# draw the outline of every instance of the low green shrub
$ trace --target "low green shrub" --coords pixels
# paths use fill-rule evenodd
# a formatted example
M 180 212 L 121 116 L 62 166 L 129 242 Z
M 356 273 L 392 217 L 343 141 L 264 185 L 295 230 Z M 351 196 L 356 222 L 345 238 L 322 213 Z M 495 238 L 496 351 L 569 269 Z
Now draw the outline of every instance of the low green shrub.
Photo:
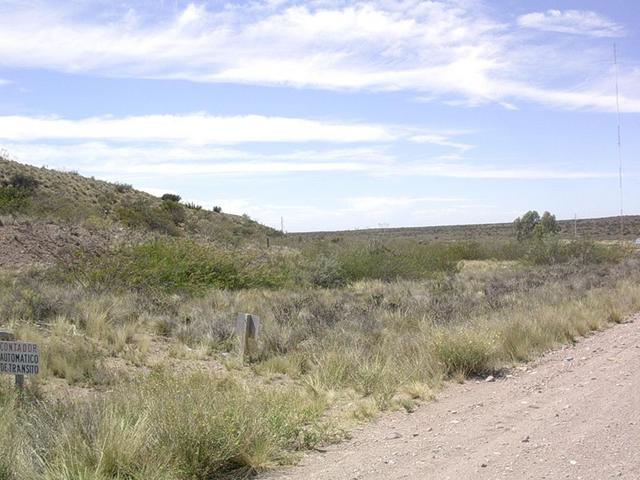
M 0 214 L 8 214 L 21 213 L 26 211 L 32 206 L 31 197 L 31 193 L 12 186 L 0 186 Z
M 439 272 L 447 272 L 452 273 L 456 271 L 457 262 L 466 256 L 464 250 L 455 245 L 433 244 L 421 244 L 413 242 L 409 243 L 389 246 L 381 243 L 371 243 L 365 246 L 356 246 L 346 247 L 338 251 L 337 258 L 342 270 L 349 281 L 354 281 L 366 279 L 377 279 L 387 281 L 399 279 L 413 279 L 428 278 Z
M 168 193 L 166 193 L 161 196 L 161 200 L 163 201 L 167 201 L 176 203 L 180 202 L 181 198 L 179 195 Z
M 568 242 L 563 242 L 557 237 L 548 237 L 548 238 L 532 241 L 527 244 L 527 249 L 523 260 L 535 265 L 549 265 L 561 263 L 574 262 L 586 265 L 592 264 L 611 263 L 615 263 L 621 261 L 624 257 L 629 255 L 629 251 L 619 245 L 598 243 L 593 241 L 583 240 L 576 240 Z
M 116 182 L 112 185 L 114 185 L 114 189 L 119 193 L 124 193 L 132 190 L 133 188 L 131 184 L 123 183 L 120 182 Z
M 127 226 L 135 228 L 146 228 L 173 236 L 177 236 L 180 232 L 176 224 L 179 218 L 172 208 L 164 208 L 164 204 L 169 202 L 163 202 L 163 206 L 159 207 L 154 206 L 149 202 L 145 200 L 136 201 L 122 204 L 116 209 L 116 213 L 120 221 Z
M 131 247 L 124 247 L 100 258 L 88 259 L 75 267 L 87 278 L 90 284 L 116 289 L 132 289 L 155 292 L 200 294 L 211 288 L 234 290 L 261 287 L 273 288 L 286 286 L 291 283 L 290 272 L 286 261 L 277 257 L 259 259 L 255 253 L 225 249 L 184 239 L 159 239 Z
M 33 206 L 32 197 L 40 183 L 34 178 L 28 175 L 22 174 L 14 174 L 7 180 L 0 183 L 0 214 L 5 214 L 22 213 L 27 211 Z

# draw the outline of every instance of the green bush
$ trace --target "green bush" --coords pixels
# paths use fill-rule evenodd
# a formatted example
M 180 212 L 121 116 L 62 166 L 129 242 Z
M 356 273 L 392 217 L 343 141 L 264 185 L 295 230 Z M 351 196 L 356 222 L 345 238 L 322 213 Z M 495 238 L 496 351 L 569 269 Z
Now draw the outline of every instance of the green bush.
M 0 189 L 0 213 L 3 214 L 19 213 L 27 210 L 31 206 L 30 195 L 22 190 L 9 186 L 2 186 Z
M 22 174 L 14 174 L 6 181 L 0 182 L 0 214 L 20 213 L 28 210 L 32 205 L 32 197 L 39 184 L 37 180 L 30 176 Z
M 219 248 L 211 245 L 205 245 L 184 239 L 159 239 L 132 247 L 124 247 L 101 258 L 85 260 L 75 267 L 91 284 L 120 289 L 132 288 L 142 291 L 151 291 L 172 293 L 179 292 L 198 294 L 212 288 L 235 290 L 256 287 L 281 287 L 291 283 L 290 272 L 287 262 L 277 257 L 261 259 L 250 252 Z
M 19 190 L 28 192 L 32 192 L 39 186 L 40 182 L 35 178 L 25 174 L 17 173 L 11 176 L 7 182 L 3 182 L 3 186 L 11 187 Z
M 167 213 L 175 225 L 181 224 L 185 222 L 186 215 L 184 207 L 176 201 L 170 200 L 163 200 L 161 207 L 163 211 Z
M 435 244 L 422 244 L 414 243 L 388 246 L 380 243 L 371 243 L 363 247 L 353 246 L 342 249 L 337 255 L 338 261 L 348 280 L 353 281 L 365 279 L 377 279 L 387 281 L 399 279 L 413 279 L 428 278 L 439 272 L 454 272 L 458 261 L 464 257 L 462 250 L 456 251 L 457 247 Z
M 524 260 L 535 265 L 549 265 L 561 263 L 573 262 L 587 265 L 588 264 L 613 263 L 618 262 L 624 258 L 628 253 L 626 250 L 618 245 L 608 245 L 592 241 L 580 240 L 564 242 L 556 237 L 536 240 L 532 241 L 527 244 L 527 251 L 524 256 Z
M 122 204 L 118 207 L 116 212 L 120 221 L 130 227 L 145 228 L 167 234 L 177 236 L 180 232 L 176 225 L 175 219 L 170 209 L 153 206 L 149 201 L 142 200 Z
M 179 195 L 168 193 L 166 193 L 162 195 L 161 200 L 166 201 L 173 202 L 177 203 L 180 202 L 181 198 Z
M 346 278 L 345 273 L 340 263 L 336 258 L 323 255 L 319 255 L 314 258 L 306 260 L 302 267 L 303 271 L 302 278 L 303 282 L 317 287 L 330 288 L 340 287 L 346 285 Z
M 115 182 L 114 185 L 115 190 L 119 193 L 124 193 L 133 189 L 132 185 L 124 183 L 119 182 Z

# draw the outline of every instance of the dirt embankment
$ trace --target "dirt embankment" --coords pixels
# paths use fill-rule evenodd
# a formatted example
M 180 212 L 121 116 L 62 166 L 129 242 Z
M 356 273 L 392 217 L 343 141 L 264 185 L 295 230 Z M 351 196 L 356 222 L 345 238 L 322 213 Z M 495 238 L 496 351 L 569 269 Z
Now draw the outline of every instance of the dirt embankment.
M 640 316 L 633 321 L 596 334 L 573 346 L 556 351 L 495 381 L 482 381 L 450 386 L 432 403 L 422 407 L 412 414 L 395 413 L 357 431 L 349 442 L 329 447 L 326 453 L 315 453 L 307 457 L 300 466 L 267 475 L 263 479 L 391 480 L 400 479 L 569 479 L 598 480 L 612 478 L 635 480 L 640 479 Z
M 93 233 L 84 228 L 76 226 L 65 226 L 49 223 L 17 223 L 15 224 L 0 225 L 0 269 L 16 270 L 35 265 L 48 265 L 71 256 L 76 251 L 80 250 L 97 253 L 113 242 L 114 234 L 106 231 L 97 233 Z

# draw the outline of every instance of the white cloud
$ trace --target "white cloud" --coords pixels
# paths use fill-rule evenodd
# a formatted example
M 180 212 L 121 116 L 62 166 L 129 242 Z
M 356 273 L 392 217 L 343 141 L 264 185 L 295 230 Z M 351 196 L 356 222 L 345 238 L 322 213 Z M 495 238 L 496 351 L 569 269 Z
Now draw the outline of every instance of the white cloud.
M 117 118 L 109 117 L 95 117 L 77 120 L 15 116 L 0 116 L 0 138 L 10 139 L 14 141 L 25 141 L 38 139 L 57 140 L 102 139 L 122 141 L 155 141 L 184 142 L 194 144 L 231 144 L 251 142 L 364 142 L 387 141 L 395 139 L 396 135 L 388 127 L 366 124 L 354 124 L 294 118 L 253 115 L 220 117 L 203 114 L 191 114 L 187 115 L 148 115 Z
M 110 21 L 97 22 L 94 10 L 78 12 L 81 3 L 54 8 L 35 1 L 5 9 L 0 16 L 0 66 L 45 68 L 74 73 L 88 73 L 113 77 L 181 79 L 203 82 L 227 82 L 329 89 L 404 90 L 415 92 L 421 97 L 442 99 L 453 104 L 477 105 L 495 101 L 509 108 L 517 108 L 514 102 L 522 99 L 564 108 L 566 102 L 549 102 L 546 95 L 530 95 L 531 90 L 569 96 L 584 78 L 597 79 L 591 59 L 578 60 L 573 53 L 548 55 L 523 42 L 510 26 L 492 19 L 480 2 L 406 0 L 402 2 L 374 1 L 360 3 L 312 2 L 305 6 L 278 2 L 231 3 L 216 11 L 202 5 L 191 4 L 174 16 L 158 20 L 141 10 L 118 15 L 111 13 Z M 563 28 L 598 36 L 612 35 L 621 32 L 616 25 L 592 12 L 529 13 L 519 19 L 521 24 L 538 28 Z M 610 99 L 587 85 L 582 86 L 585 95 L 570 97 L 570 108 L 601 108 Z M 556 76 L 544 85 L 538 83 L 541 70 L 553 71 Z M 636 108 L 640 98 L 639 88 L 634 88 L 627 103 Z
M 511 179 L 534 180 L 556 179 L 575 180 L 593 178 L 616 178 L 617 172 L 556 169 L 542 166 L 528 166 L 524 165 L 508 167 L 504 167 L 489 165 L 480 165 L 463 161 L 442 163 L 436 162 L 424 162 L 420 164 L 404 164 L 401 169 L 383 167 L 378 170 L 379 174 L 391 176 L 395 175 L 410 176 L 421 176 L 476 179 Z
M 544 31 L 584 35 L 595 37 L 618 37 L 624 35 L 624 30 L 622 26 L 617 24 L 609 19 L 592 11 L 568 10 L 563 11 L 552 9 L 545 12 L 533 12 L 518 17 L 517 22 L 520 26 Z
M 474 145 L 467 144 L 455 141 L 450 138 L 452 137 L 442 134 L 435 133 L 433 134 L 420 134 L 410 137 L 409 140 L 416 143 L 426 143 L 448 147 L 460 150 L 462 153 L 470 149 L 474 148 Z
M 6 79 L 0 78 L 0 87 L 3 86 L 5 86 L 11 84 L 12 82 Z
M 379 177 L 416 176 L 443 178 L 495 179 L 523 179 L 527 180 L 560 179 L 573 180 L 591 178 L 612 178 L 616 176 L 616 172 L 573 170 L 535 166 L 522 166 L 502 167 L 471 162 L 458 154 L 438 156 L 417 162 L 399 156 L 385 146 L 316 150 L 290 150 L 279 153 L 258 153 L 237 149 L 209 147 L 199 145 L 167 146 L 157 145 L 151 146 L 119 145 L 97 142 L 75 144 L 72 148 L 65 144 L 23 143 L 10 142 L 3 145 L 10 154 L 19 161 L 61 169 L 76 170 L 85 175 L 93 175 L 107 179 L 125 181 L 143 176 L 147 178 L 187 175 L 228 175 L 242 177 L 330 172 L 359 174 Z

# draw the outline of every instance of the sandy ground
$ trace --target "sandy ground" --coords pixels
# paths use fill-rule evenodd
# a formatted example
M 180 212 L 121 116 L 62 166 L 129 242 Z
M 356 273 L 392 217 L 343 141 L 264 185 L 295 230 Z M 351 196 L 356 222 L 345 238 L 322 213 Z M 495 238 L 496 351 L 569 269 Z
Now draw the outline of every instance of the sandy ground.
M 314 453 L 305 457 L 299 466 L 262 476 L 261 479 L 330 479 L 335 480 L 374 479 L 571 479 L 596 480 L 612 478 L 632 480 L 640 479 L 640 315 L 632 321 L 593 335 L 570 347 L 555 351 L 492 382 L 474 381 L 447 387 L 434 402 L 423 406 L 413 413 L 393 413 L 354 432 L 352 440 L 329 447 L 325 453 Z

